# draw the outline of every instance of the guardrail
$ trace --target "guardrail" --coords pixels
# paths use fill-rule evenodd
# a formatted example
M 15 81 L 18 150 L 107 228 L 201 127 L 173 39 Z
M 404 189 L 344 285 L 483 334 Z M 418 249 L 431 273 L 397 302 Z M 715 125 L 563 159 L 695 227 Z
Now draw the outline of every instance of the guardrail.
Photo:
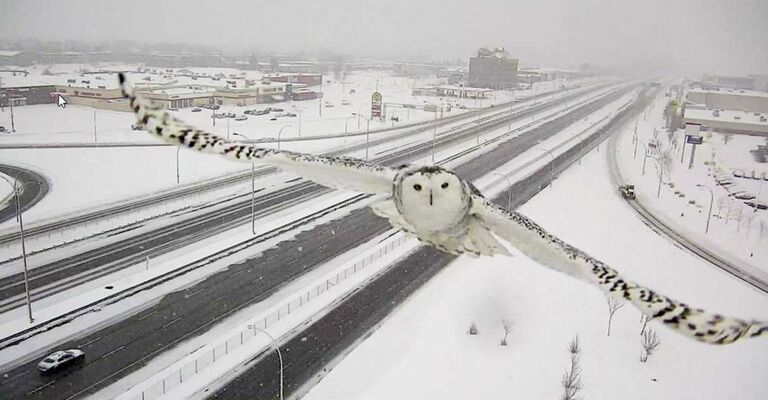
M 279 321 L 313 303 L 317 298 L 330 291 L 337 285 L 366 269 L 380 259 L 411 239 L 401 233 L 398 239 L 390 241 L 342 270 L 335 271 L 320 282 L 309 288 L 303 289 L 301 293 L 281 302 L 279 306 L 252 319 L 250 323 L 243 324 L 236 332 L 225 338 L 203 347 L 185 357 L 187 360 L 171 371 L 165 371 L 148 387 L 137 393 L 126 392 L 117 399 L 150 400 L 161 397 L 177 386 L 190 379 L 222 360 L 231 353 L 263 333 L 259 329 L 266 329 Z M 256 353 L 260 353 L 272 346 L 271 340 Z M 296 326 L 304 322 L 298 320 Z

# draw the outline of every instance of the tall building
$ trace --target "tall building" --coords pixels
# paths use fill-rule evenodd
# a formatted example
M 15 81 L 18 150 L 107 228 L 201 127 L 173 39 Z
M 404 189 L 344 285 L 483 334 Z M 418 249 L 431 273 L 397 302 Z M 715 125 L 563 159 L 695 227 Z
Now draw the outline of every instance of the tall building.
M 477 53 L 477 56 L 470 58 L 469 77 L 469 86 L 474 87 L 480 87 L 496 89 L 507 89 L 516 87 L 517 80 L 518 60 L 509 58 L 508 52 L 503 48 L 480 48 Z

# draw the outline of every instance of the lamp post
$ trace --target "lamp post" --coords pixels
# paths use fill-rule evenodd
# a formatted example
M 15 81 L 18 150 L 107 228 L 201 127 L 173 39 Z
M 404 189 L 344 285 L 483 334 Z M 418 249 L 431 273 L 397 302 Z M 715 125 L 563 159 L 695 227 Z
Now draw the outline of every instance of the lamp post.
M 344 130 L 345 136 L 348 132 L 348 123 L 350 119 L 357 117 L 358 116 L 350 116 L 349 118 L 348 116 L 345 122 L 345 132 Z
M 644 153 L 642 169 L 642 176 L 646 175 L 645 174 L 646 168 L 646 163 L 648 156 L 648 150 L 647 146 L 644 142 L 639 139 L 636 139 L 635 147 L 638 143 L 643 146 Z
M 362 109 L 366 104 L 361 104 L 360 107 L 359 106 L 356 116 L 357 114 L 357 129 L 360 130 L 360 126 L 361 118 L 360 114 Z
M 293 126 L 291 125 L 286 125 L 282 127 L 281 127 L 279 131 L 278 132 L 278 137 L 277 150 L 280 150 L 280 144 L 281 134 L 283 130 L 283 129 Z
M 93 124 L 94 140 L 95 144 L 97 141 L 97 137 L 96 118 L 96 112 L 94 109 L 93 116 Z
M 663 170 L 660 161 L 654 158 L 650 158 L 657 164 L 659 178 L 657 192 L 657 198 L 661 197 L 660 196 L 660 191 L 663 175 Z
M 706 189 L 709 192 L 710 196 L 710 201 L 708 215 L 706 224 L 705 233 L 708 233 L 709 223 L 710 225 L 710 220 L 712 212 L 713 197 L 713 193 L 711 189 L 707 186 L 699 184 L 696 184 L 697 187 Z
M 182 146 L 178 146 L 176 154 L 176 172 L 177 184 L 181 183 L 180 182 L 180 171 L 179 154 L 181 147 Z
M 513 186 L 508 176 L 502 174 L 496 171 L 493 171 L 492 174 L 495 174 L 500 176 L 507 181 L 508 187 L 508 199 L 507 210 L 511 211 L 511 204 L 512 186 Z
M 551 188 L 553 184 L 554 174 L 555 162 L 555 158 L 551 151 L 551 150 L 545 148 L 541 148 L 538 150 L 546 152 L 552 159 L 550 171 L 550 180 L 549 185 Z
M 255 164 L 252 160 L 251 165 L 251 173 L 252 177 L 251 182 L 252 189 L 251 198 L 251 217 L 252 233 L 256 236 L 255 225 Z M 247 140 L 251 140 L 247 136 L 234 132 L 233 135 L 242 137 Z
M 19 186 L 18 178 L 18 173 L 14 178 L 13 184 L 5 176 L 1 175 L 0 176 L 10 184 L 11 184 L 13 189 L 16 203 L 17 218 L 20 228 L 20 236 L 22 248 L 22 253 L 24 273 L 24 280 L 27 306 L 28 318 L 30 323 L 35 322 L 32 315 L 28 273 L 28 266 L 26 254 L 25 241 L 23 222 L 23 215 L 20 204 L 19 193 L 24 191 L 18 186 L 25 187 L 25 185 L 30 183 L 39 184 L 39 182 L 35 181 L 23 183 Z
M 436 162 L 435 161 L 436 141 L 436 133 L 437 125 L 436 121 L 437 117 L 437 113 L 435 112 L 434 118 L 435 122 L 433 124 L 433 134 L 432 153 L 432 163 Z
M 254 329 L 254 337 L 257 331 L 264 333 L 271 341 L 272 345 L 277 352 L 280 364 L 280 371 L 279 369 L 280 377 L 280 400 L 284 399 L 284 383 L 283 371 L 284 367 L 283 360 L 279 347 L 274 337 L 265 330 L 255 326 L 255 325 L 249 325 L 249 329 L 250 328 Z

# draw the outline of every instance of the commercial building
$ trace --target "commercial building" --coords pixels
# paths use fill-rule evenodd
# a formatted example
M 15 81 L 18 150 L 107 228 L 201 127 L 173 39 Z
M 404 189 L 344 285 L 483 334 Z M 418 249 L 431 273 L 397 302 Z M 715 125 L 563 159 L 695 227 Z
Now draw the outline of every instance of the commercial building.
M 308 86 L 317 86 L 322 84 L 322 74 L 317 74 L 300 73 L 296 74 L 288 74 L 268 75 L 263 77 L 263 81 L 273 82 L 296 83 Z
M 412 90 L 412 96 L 434 96 L 445 97 L 468 98 L 472 99 L 479 98 L 485 98 L 494 90 L 486 88 L 469 87 L 450 85 L 442 85 L 444 86 L 424 87 L 414 87 Z
M 750 90 L 734 89 L 696 89 L 688 91 L 686 97 L 687 103 L 698 104 L 710 109 L 718 109 L 741 110 L 751 112 L 755 112 L 768 113 L 768 92 L 762 92 Z
M 506 51 L 502 48 L 489 49 L 487 48 L 482 48 L 478 50 L 477 57 L 470 58 L 469 75 L 469 86 L 496 89 L 511 89 L 516 87 L 517 83 L 517 73 L 519 61 L 516 59 L 511 59 Z

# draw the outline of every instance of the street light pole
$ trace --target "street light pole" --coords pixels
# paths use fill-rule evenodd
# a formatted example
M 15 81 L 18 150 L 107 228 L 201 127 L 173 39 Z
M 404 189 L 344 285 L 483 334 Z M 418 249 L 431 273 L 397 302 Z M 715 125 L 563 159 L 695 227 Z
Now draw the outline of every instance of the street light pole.
M 435 111 L 435 119 L 434 117 L 435 122 L 433 124 L 433 135 L 432 154 L 432 163 L 436 162 L 435 161 L 436 140 L 436 133 L 437 125 L 436 121 L 437 117 L 437 113 Z
M 95 144 L 97 141 L 97 137 L 96 120 L 96 112 L 94 109 L 93 116 L 93 121 L 94 139 Z
M 176 172 L 177 184 L 181 183 L 180 182 L 180 171 L 179 154 L 181 147 L 182 146 L 178 146 L 176 154 Z
M 34 322 L 32 314 L 31 303 L 28 274 L 28 266 L 26 254 L 25 239 L 23 223 L 23 214 L 21 208 L 19 194 L 20 189 L 18 183 L 18 176 L 16 176 L 12 185 L 16 204 L 17 218 L 20 228 L 20 236 L 22 248 L 22 253 L 24 273 L 24 281 L 26 297 L 28 316 L 30 324 Z M 12 183 L 8 179 L 1 175 L 0 176 L 10 184 Z M 30 182 L 35 183 L 40 184 L 37 182 Z
M 711 189 L 707 186 L 702 185 L 697 183 L 697 187 L 706 189 L 709 192 L 710 196 L 710 201 L 708 215 L 706 224 L 705 233 L 708 233 L 708 229 L 710 224 L 710 220 L 712 213 L 713 197 L 713 193 Z
M 255 225 L 255 164 L 252 160 L 251 165 L 251 173 L 252 177 L 251 182 L 252 189 L 251 198 L 251 217 L 252 233 L 256 236 Z M 250 139 L 246 136 L 235 132 L 233 135 L 240 136 L 248 140 Z
M 280 145 L 281 134 L 283 130 L 284 129 L 292 126 L 290 125 L 286 125 L 282 127 L 281 127 L 278 133 L 278 139 L 277 146 L 277 150 L 280 150 Z
M 643 147 L 644 153 L 642 169 L 642 176 L 644 176 L 646 171 L 646 163 L 648 156 L 648 152 L 647 145 L 639 139 L 636 139 L 636 143 L 635 145 L 636 147 L 638 143 L 642 145 Z
M 283 371 L 284 367 L 283 360 L 279 347 L 274 337 L 265 330 L 257 327 L 256 328 L 255 324 L 249 326 L 254 329 L 254 337 L 257 330 L 265 334 L 271 341 L 272 346 L 274 347 L 278 355 L 280 364 L 280 400 L 284 400 L 284 382 Z
M 357 116 L 350 116 L 349 118 L 348 116 L 345 122 L 345 132 L 344 130 L 345 136 L 348 132 L 348 124 L 349 120 L 356 117 Z

